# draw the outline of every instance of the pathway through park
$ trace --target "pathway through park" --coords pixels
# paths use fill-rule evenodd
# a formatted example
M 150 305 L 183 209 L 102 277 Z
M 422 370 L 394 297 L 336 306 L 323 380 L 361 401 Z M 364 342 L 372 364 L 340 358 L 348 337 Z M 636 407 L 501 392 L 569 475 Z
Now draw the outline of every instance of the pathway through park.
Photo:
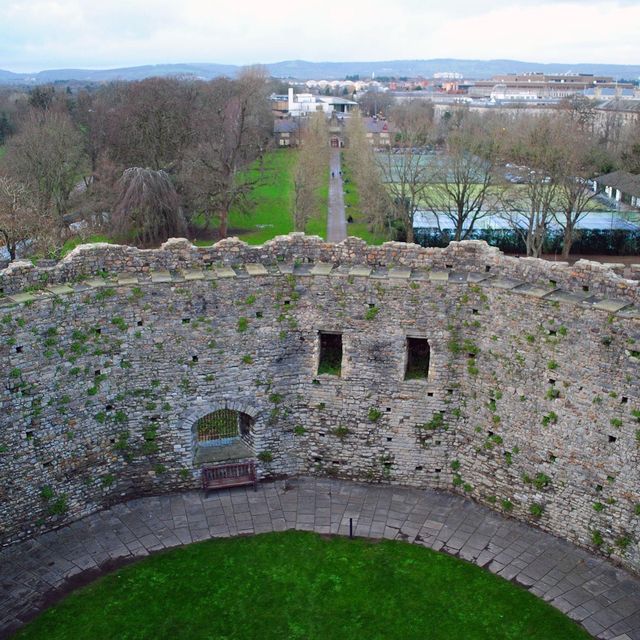
M 343 182 L 341 172 L 340 149 L 336 148 L 332 148 L 330 158 L 330 177 L 327 228 L 327 241 L 334 243 L 338 243 L 347 238 L 347 232 L 343 191 Z
M 103 567 L 138 559 L 151 553 L 206 539 L 295 529 L 327 534 L 348 535 L 351 520 L 355 536 L 400 540 L 452 554 L 517 583 L 582 624 L 595 637 L 612 640 L 640 640 L 640 579 L 605 559 L 538 529 L 503 515 L 456 494 L 439 491 L 307 477 L 259 483 L 257 490 L 241 488 L 205 493 L 199 491 L 130 500 L 50 532 L 0 550 L 0 638 L 30 619 L 46 603 L 74 584 L 95 576 Z

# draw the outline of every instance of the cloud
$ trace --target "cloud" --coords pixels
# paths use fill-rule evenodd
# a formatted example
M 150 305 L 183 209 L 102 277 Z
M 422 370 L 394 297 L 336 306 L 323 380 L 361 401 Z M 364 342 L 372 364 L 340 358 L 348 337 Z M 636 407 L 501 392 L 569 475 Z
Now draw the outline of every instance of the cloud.
M 624 63 L 638 61 L 640 49 L 634 32 L 640 24 L 640 8 L 634 0 L 584 0 L 580 3 L 551 0 L 452 0 L 436 3 L 419 0 L 350 0 L 343 4 L 295 2 L 284 5 L 255 0 L 179 0 L 111 0 L 102 3 L 85 0 L 2 0 L 0 28 L 0 68 L 25 71 L 68 66 L 94 68 L 169 62 L 215 62 L 244 64 L 298 58 L 313 60 L 349 60 L 448 57 L 493 58 L 497 57 L 543 61 Z M 616 25 L 604 30 L 603 24 Z

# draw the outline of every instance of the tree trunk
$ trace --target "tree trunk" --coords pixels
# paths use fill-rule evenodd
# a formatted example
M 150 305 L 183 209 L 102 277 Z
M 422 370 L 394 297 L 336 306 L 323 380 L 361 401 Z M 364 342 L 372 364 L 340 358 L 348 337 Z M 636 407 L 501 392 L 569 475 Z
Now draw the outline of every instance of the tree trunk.
M 413 220 L 410 216 L 406 225 L 406 242 L 409 243 L 413 243 L 414 241 L 414 237 Z
M 567 224 L 564 229 L 563 242 L 562 252 L 561 256 L 564 260 L 568 259 L 573 241 L 573 225 Z
M 227 237 L 228 231 L 228 218 L 229 208 L 225 206 L 220 210 L 219 215 L 220 222 L 219 229 L 219 239 L 223 239 Z

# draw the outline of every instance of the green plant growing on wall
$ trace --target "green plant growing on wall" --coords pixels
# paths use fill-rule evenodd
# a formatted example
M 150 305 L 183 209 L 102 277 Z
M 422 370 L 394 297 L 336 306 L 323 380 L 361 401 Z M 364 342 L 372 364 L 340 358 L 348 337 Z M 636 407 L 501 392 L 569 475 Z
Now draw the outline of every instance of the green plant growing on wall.
M 437 430 L 442 428 L 446 428 L 444 422 L 444 416 L 442 412 L 437 412 L 432 415 L 431 420 L 427 422 L 420 425 L 416 425 L 417 429 L 432 430 Z
M 65 514 L 68 510 L 68 499 L 66 494 L 60 494 L 51 503 L 48 508 L 47 513 L 52 516 L 58 515 L 61 516 Z
M 369 321 L 374 320 L 380 311 L 380 310 L 377 306 L 373 306 L 368 308 L 365 314 L 365 319 Z
M 604 541 L 602 534 L 599 530 L 592 530 L 591 533 L 591 540 L 594 545 L 598 547 L 602 545 Z
M 263 450 L 257 454 L 257 459 L 262 462 L 266 464 L 272 463 L 273 459 L 273 455 L 271 451 L 267 450 Z
M 615 428 L 619 428 L 622 426 L 623 422 L 621 419 L 617 418 L 611 418 L 610 421 L 611 426 Z
M 340 425 L 332 430 L 332 434 L 338 438 L 339 440 L 343 440 L 349 435 L 350 431 L 346 426 Z
M 593 509 L 597 512 L 601 512 L 603 511 L 605 507 L 604 504 L 598 501 L 597 501 L 592 504 Z
M 549 400 L 554 400 L 559 398 L 560 396 L 560 391 L 556 388 L 552 386 L 547 391 L 545 395 L 545 398 Z
M 534 502 L 530 506 L 529 511 L 532 516 L 537 518 L 541 517 L 544 511 L 544 507 L 542 504 Z
M 463 480 L 460 474 L 456 473 L 455 473 L 453 477 L 452 482 L 454 487 L 458 487 L 463 485 Z
M 242 356 L 242 363 L 248 365 L 253 364 L 254 361 L 252 356 L 250 354 L 246 354 Z
M 382 414 L 382 412 L 376 408 L 375 407 L 371 407 L 368 412 L 368 418 L 370 422 L 376 422 L 381 418 Z
M 502 507 L 505 512 L 510 512 L 512 511 L 514 506 L 511 500 L 507 499 L 503 499 L 501 502 Z
M 102 487 L 107 488 L 111 487 L 114 483 L 116 479 L 114 475 L 110 474 L 109 474 L 102 476 L 101 481 L 101 483 Z
M 534 487 L 538 490 L 542 490 L 550 486 L 551 482 L 551 478 L 545 474 L 540 472 L 536 474 L 533 480 Z
M 293 431 L 294 435 L 299 436 L 305 435 L 304 434 L 308 431 L 301 425 L 296 425 Z
M 558 421 L 558 415 L 554 412 L 552 411 L 542 417 L 542 424 L 545 428 L 551 424 L 556 424 Z
M 238 333 L 241 333 L 247 331 L 249 324 L 249 320 L 245 317 L 240 317 L 238 320 L 236 329 Z
M 457 471 L 460 469 L 461 465 L 462 464 L 458 461 L 460 460 L 455 460 L 451 462 L 450 466 L 453 471 Z
M 117 327 L 120 331 L 124 332 L 128 330 L 128 326 L 122 317 L 118 316 L 111 318 L 111 324 Z

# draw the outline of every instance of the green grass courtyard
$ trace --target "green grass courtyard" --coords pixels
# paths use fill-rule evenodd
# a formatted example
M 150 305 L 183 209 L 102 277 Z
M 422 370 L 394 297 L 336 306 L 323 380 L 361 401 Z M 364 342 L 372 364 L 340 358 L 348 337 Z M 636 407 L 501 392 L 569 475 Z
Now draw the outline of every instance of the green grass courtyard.
M 111 573 L 75 592 L 40 616 L 16 635 L 16 640 L 46 640 L 207 639 L 404 640 L 582 640 L 591 637 L 565 616 L 525 590 L 471 564 L 430 550 L 401 542 L 323 537 L 312 533 L 291 531 L 248 537 L 211 540 L 160 553 Z

